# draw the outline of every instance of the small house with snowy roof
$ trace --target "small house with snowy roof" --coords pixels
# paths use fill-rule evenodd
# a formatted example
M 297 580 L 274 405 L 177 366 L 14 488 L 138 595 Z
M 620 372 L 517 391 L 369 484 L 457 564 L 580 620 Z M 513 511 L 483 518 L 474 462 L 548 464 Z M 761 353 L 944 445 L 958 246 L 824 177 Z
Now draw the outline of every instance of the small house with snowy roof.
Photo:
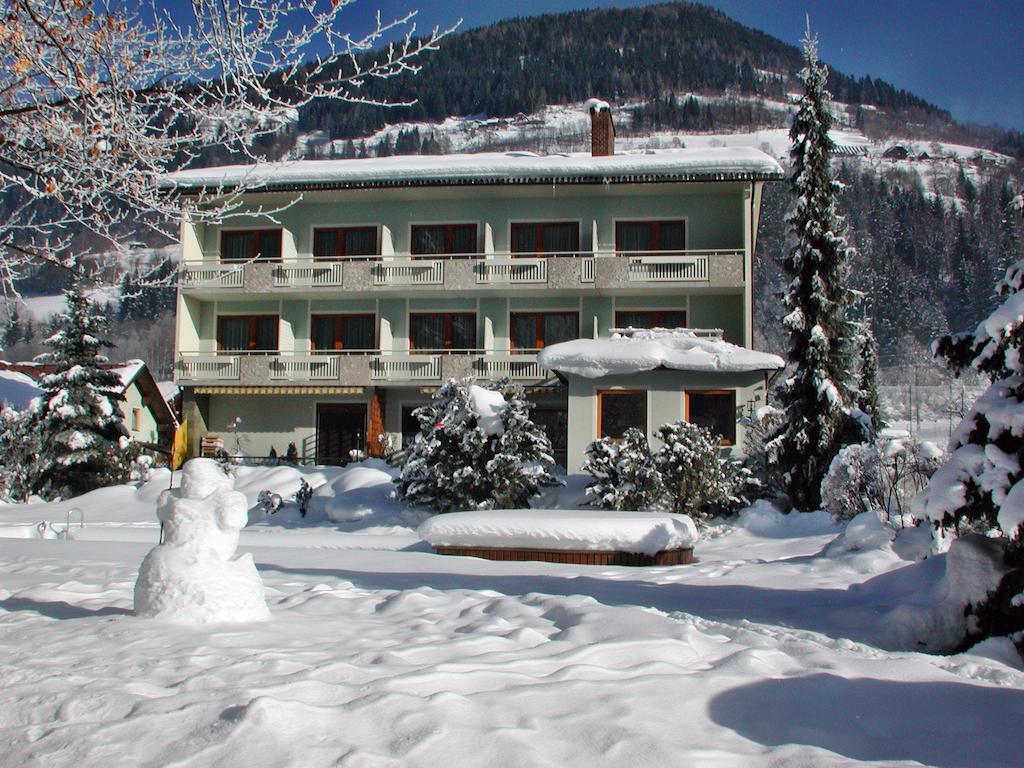
M 616 152 L 612 109 L 595 99 L 585 105 L 592 123 L 592 152 L 544 155 L 522 152 L 308 161 L 184 170 L 165 176 L 164 185 L 175 194 L 240 194 L 245 208 L 221 226 L 183 221 L 176 337 L 176 381 L 183 389 L 183 410 L 196 453 L 204 436 L 223 436 L 248 455 L 282 454 L 292 442 L 306 462 L 342 463 L 355 448 L 373 455 L 412 436 L 418 425 L 412 415 L 446 379 L 472 376 L 483 383 L 508 377 L 524 385 L 561 464 L 575 472 L 587 442 L 634 425 L 651 434 L 662 422 L 685 418 L 716 425 L 726 442 L 738 443 L 737 418 L 765 401 L 765 372 L 777 370 L 778 358 L 754 354 L 752 265 L 763 186 L 784 176 L 776 160 L 750 147 Z M 599 367 L 642 336 L 615 330 L 669 328 L 674 333 L 644 342 L 648 367 Z

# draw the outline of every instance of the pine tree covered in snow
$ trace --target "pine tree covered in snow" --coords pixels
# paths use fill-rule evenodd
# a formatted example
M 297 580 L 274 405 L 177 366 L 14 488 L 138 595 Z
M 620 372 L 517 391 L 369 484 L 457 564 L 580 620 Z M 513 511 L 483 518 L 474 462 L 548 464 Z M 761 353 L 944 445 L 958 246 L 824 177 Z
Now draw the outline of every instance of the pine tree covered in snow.
M 1024 259 L 1012 265 L 997 288 L 1004 302 L 971 333 L 943 337 L 935 344 L 936 352 L 957 372 L 973 368 L 988 375 L 993 381 L 964 418 L 950 441 L 950 459 L 937 471 L 913 505 L 914 514 L 958 535 L 976 531 L 1001 538 L 1005 546 L 1005 564 L 1010 568 L 999 587 L 986 603 L 973 609 L 976 616 L 976 637 L 1024 632 L 1024 538 L 1024 318 Z M 1018 648 L 1024 653 L 1024 635 L 1016 634 Z
M 467 379 L 462 381 L 450 380 L 436 392 L 431 403 L 414 411 L 421 429 L 409 447 L 399 476 L 395 480 L 398 494 L 409 503 L 428 507 L 438 512 L 478 509 L 526 507 L 543 486 L 554 485 L 552 449 L 547 435 L 529 419 L 530 404 L 526 401 L 522 388 L 504 381 L 483 388 Z
M 878 349 L 874 334 L 869 323 L 860 324 L 857 340 L 860 354 L 860 370 L 856 405 L 870 420 L 872 431 L 877 434 L 888 425 L 886 410 L 878 389 Z
M 603 438 L 594 441 L 586 449 L 584 462 L 581 469 L 596 479 L 586 487 L 586 494 L 591 503 L 606 509 L 623 510 L 642 510 L 650 508 L 659 501 L 663 490 L 647 438 L 640 429 L 631 428 L 626 430 L 621 439 Z
M 58 319 L 58 330 L 45 342 L 53 351 L 41 357 L 56 366 L 54 372 L 40 379 L 44 394 L 40 399 L 36 416 L 44 447 L 35 468 L 37 493 L 46 498 L 69 497 L 126 479 L 130 461 L 121 439 L 125 434 L 116 402 L 123 398 L 118 392 L 122 383 L 116 373 L 100 366 L 108 360 L 100 352 L 107 344 L 102 337 L 107 325 L 107 319 L 77 285 L 65 293 L 68 308 Z
M 723 455 L 719 438 L 710 430 L 685 421 L 681 421 L 660 426 L 657 433 L 663 444 L 654 455 L 654 463 L 660 477 L 671 511 L 689 515 L 698 521 L 716 513 L 733 512 L 748 501 L 742 495 L 742 488 L 749 473 L 737 462 Z
M 829 162 L 834 146 L 828 134 L 833 122 L 826 89 L 827 68 L 818 60 L 817 43 L 808 30 L 804 43 L 804 69 L 798 74 L 805 87 L 790 131 L 793 165 L 792 188 L 797 204 L 788 221 L 795 242 L 782 264 L 791 279 L 784 299 L 787 314 L 783 322 L 790 335 L 789 361 L 796 368 L 780 388 L 779 399 L 788 416 L 785 424 L 771 440 L 770 449 L 794 507 L 806 511 L 816 509 L 820 502 L 820 485 L 832 459 L 844 442 L 852 442 L 843 435 L 850 429 L 848 410 L 855 398 L 855 377 L 851 374 L 855 325 L 845 318 L 853 296 L 846 283 L 850 250 L 839 232 L 841 221 L 834 208 L 838 187 Z
M 32 405 L 21 412 L 8 408 L 0 412 L 0 456 L 3 462 L 0 466 L 0 498 L 13 501 L 26 501 L 35 490 L 34 485 L 37 478 L 36 468 L 42 444 L 38 427 L 38 409 Z

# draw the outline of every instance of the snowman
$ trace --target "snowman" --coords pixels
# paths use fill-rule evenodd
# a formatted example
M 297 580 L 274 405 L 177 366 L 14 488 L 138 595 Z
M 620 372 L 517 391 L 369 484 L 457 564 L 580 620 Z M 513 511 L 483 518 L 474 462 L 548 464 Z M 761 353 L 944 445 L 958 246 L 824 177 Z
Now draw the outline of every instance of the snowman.
M 135 589 L 134 602 L 136 615 L 185 623 L 242 622 L 269 618 L 263 586 L 250 553 L 232 561 L 238 542 L 240 529 L 248 522 L 246 497 L 233 489 L 233 482 L 214 460 L 199 458 L 186 462 L 180 488 L 164 491 L 158 502 L 157 515 L 163 525 L 165 536 L 163 543 L 151 550 L 142 563 Z

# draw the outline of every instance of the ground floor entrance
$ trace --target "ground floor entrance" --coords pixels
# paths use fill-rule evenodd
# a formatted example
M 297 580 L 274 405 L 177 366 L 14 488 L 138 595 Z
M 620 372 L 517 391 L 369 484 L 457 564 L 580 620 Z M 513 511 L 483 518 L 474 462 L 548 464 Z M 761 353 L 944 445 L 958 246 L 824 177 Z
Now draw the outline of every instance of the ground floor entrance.
M 367 416 L 367 405 L 363 403 L 342 404 L 336 403 L 319 403 L 316 412 L 316 463 L 323 465 L 342 465 L 353 459 L 353 451 L 364 451 L 366 444 Z

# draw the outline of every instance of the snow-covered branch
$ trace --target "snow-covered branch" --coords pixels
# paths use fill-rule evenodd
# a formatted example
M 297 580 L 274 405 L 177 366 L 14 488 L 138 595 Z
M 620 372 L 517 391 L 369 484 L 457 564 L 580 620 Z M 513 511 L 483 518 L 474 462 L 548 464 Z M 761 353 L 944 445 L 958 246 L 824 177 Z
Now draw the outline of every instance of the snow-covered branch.
M 356 0 L 194 0 L 182 10 L 151 0 L 0 0 L 0 59 L 0 279 L 9 290 L 12 281 L 40 259 L 76 269 L 81 265 L 71 235 L 87 231 L 117 246 L 126 234 L 147 226 L 171 237 L 181 216 L 216 222 L 238 211 L 245 184 L 221 195 L 175 196 L 160 188 L 158 179 L 167 171 L 197 165 L 210 149 L 256 165 L 266 161 L 256 141 L 296 121 L 299 109 L 320 99 L 389 106 L 364 92 L 370 81 L 419 71 L 421 56 L 432 51 L 453 28 L 416 35 L 415 11 L 390 21 L 377 16 L 370 29 L 355 34 L 344 27 L 342 14 Z

